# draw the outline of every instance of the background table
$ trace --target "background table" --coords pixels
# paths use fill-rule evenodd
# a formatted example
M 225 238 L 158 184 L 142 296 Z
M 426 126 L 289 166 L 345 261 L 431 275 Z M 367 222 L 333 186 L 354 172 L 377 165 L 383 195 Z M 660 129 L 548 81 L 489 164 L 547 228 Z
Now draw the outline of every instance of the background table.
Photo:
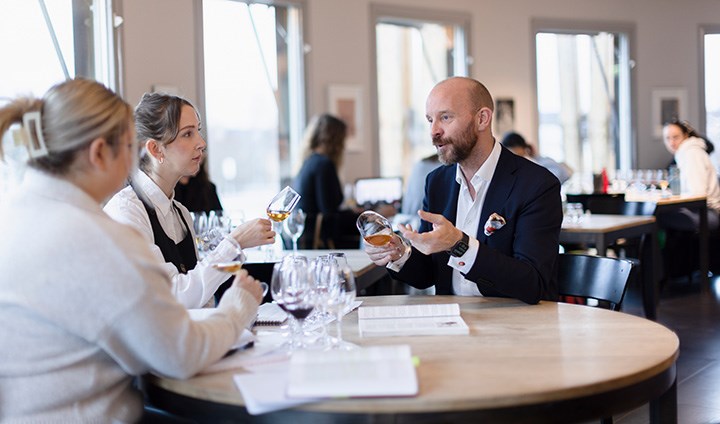
M 616 213 L 621 214 L 625 211 L 633 210 L 632 214 L 658 216 L 665 213 L 672 212 L 685 208 L 695 211 L 699 214 L 698 242 L 699 246 L 699 267 L 701 283 L 703 290 L 709 289 L 709 234 L 707 218 L 707 205 L 706 196 L 674 195 L 666 197 L 661 197 L 656 194 L 644 193 L 611 194 L 597 193 L 590 194 L 567 194 L 567 201 L 582 203 L 584 209 L 593 209 L 593 205 L 603 205 L 603 213 Z M 616 212 L 610 212 L 607 208 L 616 210 Z
M 242 396 L 232 382 L 232 375 L 243 370 L 204 375 L 182 381 L 151 376 L 146 380 L 149 399 L 161 408 L 204 422 L 290 422 L 294 424 L 326 422 L 365 422 L 431 423 L 508 422 L 557 423 L 590 420 L 626 411 L 652 400 L 651 417 L 653 422 L 676 422 L 676 362 L 680 342 L 673 332 L 652 321 L 618 312 L 578 305 L 544 302 L 537 305 L 527 305 L 511 299 L 443 296 L 383 296 L 363 298 L 364 305 L 435 303 L 460 303 L 462 315 L 470 328 L 470 336 L 358 338 L 356 311 L 348 315 L 343 323 L 346 339 L 362 345 L 410 344 L 414 355 L 419 356 L 418 372 L 420 395 L 410 398 L 339 399 L 305 405 L 294 409 L 250 417 L 244 409 Z

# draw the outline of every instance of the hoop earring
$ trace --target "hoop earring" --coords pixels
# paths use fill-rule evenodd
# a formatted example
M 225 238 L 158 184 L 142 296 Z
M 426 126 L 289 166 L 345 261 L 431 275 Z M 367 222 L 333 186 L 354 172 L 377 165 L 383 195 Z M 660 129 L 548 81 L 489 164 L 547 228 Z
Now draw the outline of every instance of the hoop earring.
M 164 163 L 164 157 L 160 157 L 159 159 L 159 163 L 162 164 Z

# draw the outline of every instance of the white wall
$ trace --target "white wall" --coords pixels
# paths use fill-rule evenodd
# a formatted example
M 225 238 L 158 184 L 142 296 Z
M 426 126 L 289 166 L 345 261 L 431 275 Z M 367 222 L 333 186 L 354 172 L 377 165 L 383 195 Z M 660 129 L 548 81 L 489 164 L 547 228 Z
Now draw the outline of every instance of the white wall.
M 699 25 L 720 23 L 720 0 L 542 0 L 445 0 L 439 4 L 436 0 L 305 0 L 306 41 L 313 49 L 307 56 L 308 116 L 325 111 L 328 85 L 340 83 L 361 85 L 365 90 L 364 123 L 372 122 L 370 114 L 371 56 L 374 50 L 371 40 L 370 4 L 381 4 L 466 13 L 472 16 L 470 37 L 471 55 L 475 58 L 470 75 L 486 84 L 494 96 L 515 98 L 516 127 L 519 132 L 531 135 L 536 134 L 536 117 L 534 113 L 534 55 L 531 25 L 532 19 L 607 22 L 635 26 L 634 59 L 636 63 L 634 71 L 638 168 L 660 168 L 671 159 L 661 141 L 653 138 L 651 126 L 651 93 L 654 88 L 683 87 L 688 91 L 688 121 L 700 123 L 700 77 Z M 157 83 L 177 86 L 182 94 L 197 100 L 196 63 L 201 59 L 195 50 L 197 33 L 194 27 L 195 0 L 124 0 L 125 95 L 129 102 L 136 102 L 140 95 Z M 342 174 L 347 181 L 373 174 L 376 149 L 369 148 L 360 153 L 352 153 Z M 365 144 L 369 147 L 376 139 L 374 130 L 367 127 Z

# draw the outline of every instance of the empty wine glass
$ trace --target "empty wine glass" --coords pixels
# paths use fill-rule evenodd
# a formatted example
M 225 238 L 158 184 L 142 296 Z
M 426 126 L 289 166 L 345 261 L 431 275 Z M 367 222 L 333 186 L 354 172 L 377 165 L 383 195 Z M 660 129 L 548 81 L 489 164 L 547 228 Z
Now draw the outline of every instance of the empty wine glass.
M 204 238 L 205 234 L 208 230 L 208 218 L 206 213 L 204 211 L 200 212 L 191 212 L 191 217 L 193 221 L 193 228 L 195 235 L 195 243 L 198 250 L 199 256 L 204 256 L 205 251 Z
M 287 219 L 283 223 L 284 232 L 292 239 L 293 247 L 293 254 L 297 256 L 297 242 L 303 232 L 305 227 L 305 223 L 306 215 L 301 208 L 298 208 L 293 210 Z
M 344 342 L 342 338 L 342 320 L 347 310 L 352 304 L 356 296 L 356 288 L 354 275 L 344 257 L 330 257 L 329 261 L 329 293 L 327 303 L 328 309 L 336 314 L 336 336 L 332 341 L 332 349 L 344 349 L 348 350 L 354 348 L 354 345 Z
M 361 235 L 366 242 L 374 246 L 383 246 L 391 241 L 393 234 L 392 226 L 388 220 L 383 216 L 373 211 L 365 211 L 357 218 L 356 225 Z

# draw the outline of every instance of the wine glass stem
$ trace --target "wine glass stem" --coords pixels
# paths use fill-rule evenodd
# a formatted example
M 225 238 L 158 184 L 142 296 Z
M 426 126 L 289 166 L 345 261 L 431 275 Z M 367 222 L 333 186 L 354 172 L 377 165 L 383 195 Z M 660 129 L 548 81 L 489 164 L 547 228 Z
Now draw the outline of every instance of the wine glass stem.
M 344 314 L 342 309 L 337 313 L 336 326 L 336 338 L 335 343 L 334 343 L 336 347 L 340 347 L 342 342 L 342 319 Z
M 298 239 L 295 237 L 293 237 L 293 252 L 294 256 L 297 256 L 297 243 Z

